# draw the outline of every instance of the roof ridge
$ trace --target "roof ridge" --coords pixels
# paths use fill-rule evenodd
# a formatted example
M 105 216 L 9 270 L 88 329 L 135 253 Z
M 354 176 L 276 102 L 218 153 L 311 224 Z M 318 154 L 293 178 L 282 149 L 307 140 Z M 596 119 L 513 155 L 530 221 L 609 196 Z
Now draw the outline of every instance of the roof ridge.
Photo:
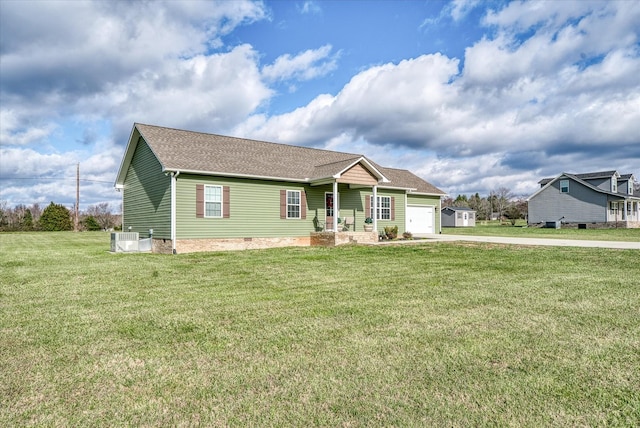
M 134 126 L 140 125 L 150 127 L 175 131 L 194 134 L 198 134 L 208 136 L 213 136 L 232 139 L 265 144 L 270 145 L 285 146 L 297 149 L 311 150 L 315 151 L 333 153 L 351 155 L 355 157 L 364 157 L 364 155 L 360 154 L 339 151 L 312 147 L 303 146 L 291 144 L 274 142 L 243 137 L 232 136 L 215 133 L 198 131 L 194 131 L 178 128 L 160 126 L 135 122 Z

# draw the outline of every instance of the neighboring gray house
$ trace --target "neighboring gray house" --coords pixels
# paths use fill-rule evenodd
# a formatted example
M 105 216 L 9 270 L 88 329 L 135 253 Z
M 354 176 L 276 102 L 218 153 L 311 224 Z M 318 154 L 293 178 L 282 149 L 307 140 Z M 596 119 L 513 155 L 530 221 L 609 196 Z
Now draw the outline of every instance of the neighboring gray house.
M 457 207 L 453 206 L 451 207 L 447 207 L 442 209 L 441 223 L 443 227 L 475 227 L 476 211 L 466 207 Z
M 545 225 L 551 222 L 560 222 L 566 226 L 584 228 L 599 227 L 640 228 L 640 195 L 634 195 L 634 178 L 633 174 L 620 175 L 616 170 L 579 174 L 563 173 L 554 178 L 545 178 L 540 181 L 541 188 L 527 199 L 528 203 L 528 225 Z

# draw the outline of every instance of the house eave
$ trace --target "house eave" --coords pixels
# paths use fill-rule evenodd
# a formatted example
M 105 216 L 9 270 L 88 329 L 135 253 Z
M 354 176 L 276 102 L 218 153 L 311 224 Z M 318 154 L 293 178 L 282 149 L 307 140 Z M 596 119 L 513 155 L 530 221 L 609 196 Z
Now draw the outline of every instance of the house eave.
M 129 137 L 116 178 L 114 185 L 115 189 L 123 188 L 126 175 L 134 153 L 138 143 L 140 133 L 137 129 L 136 123 L 134 124 Z M 133 138 L 136 133 L 138 134 L 138 138 Z
M 163 173 L 168 172 L 174 172 L 179 171 L 183 174 L 187 174 L 209 176 L 229 177 L 234 178 L 241 178 L 258 180 L 279 181 L 302 183 L 309 183 L 309 179 L 292 178 L 284 177 L 268 176 L 244 174 L 214 171 L 191 170 L 180 168 L 168 167 L 163 169 Z
M 441 197 L 445 195 L 446 194 L 436 193 L 422 192 L 412 191 L 407 192 L 412 195 L 427 196 L 436 196 Z

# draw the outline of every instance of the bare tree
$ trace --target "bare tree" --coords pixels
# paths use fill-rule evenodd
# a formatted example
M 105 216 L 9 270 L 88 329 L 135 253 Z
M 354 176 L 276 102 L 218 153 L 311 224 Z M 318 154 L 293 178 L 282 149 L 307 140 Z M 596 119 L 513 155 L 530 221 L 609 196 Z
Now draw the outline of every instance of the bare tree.
M 7 219 L 9 210 L 8 202 L 6 200 L 2 200 L 1 202 L 0 200 L 0 230 L 2 230 L 7 223 Z
M 95 219 L 102 229 L 108 229 L 114 225 L 114 217 L 110 210 L 109 203 L 106 202 L 98 204 L 89 206 L 87 210 L 87 214 L 91 216 Z
M 30 208 L 34 223 L 37 223 L 39 220 L 43 210 L 38 203 L 34 203 Z
M 510 200 L 513 196 L 510 189 L 504 187 L 500 187 L 491 192 L 493 210 L 497 213 L 500 218 L 502 218 L 504 214 L 506 209 L 510 202 Z
M 441 204 L 442 208 L 449 207 L 454 205 L 454 199 L 449 196 L 443 198 Z

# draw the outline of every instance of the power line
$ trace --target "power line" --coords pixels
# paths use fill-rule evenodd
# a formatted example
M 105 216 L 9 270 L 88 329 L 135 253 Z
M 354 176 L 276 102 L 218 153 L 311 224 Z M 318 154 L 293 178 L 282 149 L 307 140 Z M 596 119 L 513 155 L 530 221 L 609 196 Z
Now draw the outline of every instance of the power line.
M 0 177 L 0 180 L 58 180 L 62 181 L 69 180 L 76 180 L 76 177 Z M 84 182 L 88 182 L 103 183 L 112 184 L 115 182 L 113 181 L 94 180 L 88 179 L 80 179 L 79 181 Z

